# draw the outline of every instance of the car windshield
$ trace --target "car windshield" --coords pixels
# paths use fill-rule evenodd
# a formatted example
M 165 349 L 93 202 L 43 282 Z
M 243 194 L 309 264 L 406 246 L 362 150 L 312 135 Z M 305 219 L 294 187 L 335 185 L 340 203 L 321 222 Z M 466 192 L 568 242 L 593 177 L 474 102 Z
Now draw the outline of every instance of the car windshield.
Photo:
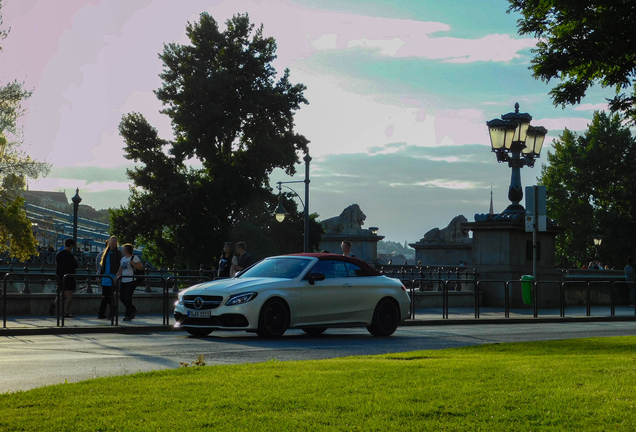
M 311 262 L 311 260 L 299 258 L 283 257 L 285 258 L 273 258 L 264 260 L 251 267 L 244 272 L 240 274 L 239 278 L 250 277 L 271 278 L 296 279 Z

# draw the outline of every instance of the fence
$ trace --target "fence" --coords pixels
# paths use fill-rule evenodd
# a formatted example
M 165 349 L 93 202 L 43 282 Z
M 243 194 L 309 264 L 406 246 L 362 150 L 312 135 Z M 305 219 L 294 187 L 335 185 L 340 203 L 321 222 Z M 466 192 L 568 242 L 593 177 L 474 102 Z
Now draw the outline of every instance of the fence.
M 610 300 L 610 317 L 616 317 L 616 309 L 617 291 L 619 287 L 628 289 L 634 287 L 636 283 L 624 281 L 606 281 L 594 280 L 592 281 L 545 281 L 529 282 L 532 286 L 532 309 L 533 317 L 537 318 L 541 309 L 540 304 L 542 300 L 540 292 L 548 286 L 559 289 L 558 301 L 560 318 L 565 318 L 568 305 L 568 301 L 565 294 L 568 287 L 584 291 L 585 316 L 592 317 L 592 308 L 603 306 L 593 303 L 591 296 L 593 286 L 607 294 Z M 441 287 L 442 305 L 442 319 L 449 319 L 449 296 L 450 288 L 462 284 L 474 286 L 474 318 L 479 320 L 481 307 L 479 297 L 483 284 L 498 285 L 503 289 L 503 312 L 504 318 L 510 318 L 510 294 L 513 288 L 517 287 L 521 290 L 521 281 L 488 280 L 468 281 L 464 279 L 450 279 L 446 280 L 438 279 L 426 279 L 437 284 Z M 410 319 L 416 319 L 415 295 L 418 289 L 416 284 L 412 284 L 408 289 L 410 293 L 411 301 Z M 634 314 L 636 317 L 636 305 L 632 305 Z
M 67 279 L 71 277 L 76 278 L 76 283 L 82 281 L 87 285 L 84 292 L 93 294 L 92 285 L 101 286 L 101 281 L 105 278 L 110 279 L 114 288 L 111 293 L 111 308 L 115 313 L 111 314 L 111 326 L 119 326 L 119 309 L 118 305 L 122 276 L 113 277 L 92 272 L 89 266 L 86 271 L 72 274 L 66 274 L 62 280 L 53 272 L 45 271 L 43 266 L 34 272 L 27 264 L 23 271 L 15 272 L 12 267 L 4 274 L 1 292 L 3 304 L 2 303 L 3 328 L 7 328 L 7 294 L 9 290 L 9 281 L 22 280 L 23 286 L 21 293 L 31 294 L 30 287 L 35 277 L 42 286 L 51 281 L 58 298 L 56 312 L 58 327 L 65 327 L 65 304 L 64 297 L 59 295 L 58 287 L 61 282 L 63 287 Z M 170 317 L 169 298 L 171 292 L 176 293 L 190 284 L 187 282 L 200 282 L 213 280 L 216 270 L 204 270 L 201 266 L 200 270 L 181 270 L 174 268 L 170 270 L 161 269 L 152 271 L 147 265 L 143 274 L 133 276 L 144 281 L 143 292 L 153 292 L 153 288 L 159 289 L 162 297 L 162 325 L 170 325 Z M 182 286 L 181 282 L 186 282 Z

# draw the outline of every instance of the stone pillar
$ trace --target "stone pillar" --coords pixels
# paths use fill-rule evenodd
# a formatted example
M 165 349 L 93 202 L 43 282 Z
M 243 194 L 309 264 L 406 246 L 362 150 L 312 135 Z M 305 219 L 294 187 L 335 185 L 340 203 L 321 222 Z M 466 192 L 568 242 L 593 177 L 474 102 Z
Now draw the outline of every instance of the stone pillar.
M 522 275 L 532 275 L 532 233 L 525 232 L 525 226 L 522 222 L 510 221 L 483 221 L 463 224 L 473 232 L 471 265 L 477 269 L 479 280 L 490 280 L 519 281 Z M 542 281 L 561 281 L 565 278 L 556 268 L 555 251 L 555 237 L 563 231 L 561 227 L 552 226 L 545 232 L 538 232 L 538 239 L 537 280 Z M 503 307 L 505 294 L 502 284 L 492 283 L 482 283 L 480 289 L 484 291 L 483 304 L 487 307 Z M 539 308 L 553 308 L 559 306 L 559 294 L 558 285 L 539 285 Z M 517 283 L 512 283 L 509 289 L 510 301 L 510 308 L 532 308 L 523 303 L 521 293 L 521 285 Z

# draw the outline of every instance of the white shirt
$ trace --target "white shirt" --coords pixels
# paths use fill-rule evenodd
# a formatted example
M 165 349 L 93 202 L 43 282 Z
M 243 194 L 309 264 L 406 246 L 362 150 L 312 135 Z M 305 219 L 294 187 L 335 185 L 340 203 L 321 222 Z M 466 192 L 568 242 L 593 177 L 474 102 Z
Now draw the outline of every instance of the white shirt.
M 138 256 L 132 255 L 134 256 L 128 257 L 123 256 L 120 262 L 120 266 L 122 269 L 122 283 L 128 283 L 133 281 L 133 277 L 124 277 L 127 276 L 134 276 L 134 268 L 130 263 L 131 259 L 135 264 L 141 262 Z

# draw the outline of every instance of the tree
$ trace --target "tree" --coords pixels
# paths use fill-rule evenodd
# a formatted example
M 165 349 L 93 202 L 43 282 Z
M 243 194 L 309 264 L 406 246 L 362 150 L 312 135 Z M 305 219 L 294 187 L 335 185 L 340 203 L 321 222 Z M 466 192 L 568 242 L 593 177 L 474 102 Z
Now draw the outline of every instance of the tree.
M 206 13 L 202 13 L 198 22 L 188 23 L 186 30 L 190 45 L 166 44 L 160 56 L 163 62 L 162 85 L 155 93 L 165 108 L 162 112 L 171 118 L 174 136 L 171 141 L 160 138 L 156 129 L 138 112 L 123 116 L 119 129 L 126 143 L 125 156 L 138 164 L 127 173 L 134 185 L 127 206 L 111 212 L 111 218 L 114 234 L 144 245 L 147 258 L 157 265 L 196 265 L 215 262 L 225 240 L 246 240 L 249 249 L 261 257 L 269 254 L 302 250 L 302 230 L 295 224 L 299 216 L 294 205 L 286 198 L 285 207 L 294 210 L 289 222 L 277 226 L 272 214 L 278 200 L 269 186 L 269 176 L 275 168 L 283 168 L 288 175 L 294 175 L 300 152 L 306 152 L 308 139 L 294 132 L 294 112 L 307 102 L 303 95 L 305 88 L 302 84 L 290 84 L 288 69 L 276 80 L 277 73 L 271 64 L 275 58 L 276 44 L 273 38 L 264 37 L 262 24 L 257 30 L 246 15 L 237 15 L 227 21 L 225 31 L 220 30 L 216 21 Z M 320 236 L 320 229 L 314 219 L 312 231 Z
M 519 35 L 533 35 L 538 41 L 530 67 L 535 78 L 548 82 L 555 78 L 562 82 L 552 89 L 550 94 L 556 107 L 579 103 L 589 88 L 596 84 L 614 89 L 616 95 L 609 101 L 611 110 L 622 112 L 632 123 L 636 122 L 636 89 L 633 84 L 636 68 L 636 35 L 633 31 L 633 25 L 636 20 L 636 9 L 630 0 L 510 0 L 509 12 L 519 12 L 523 16 L 518 22 Z
M 30 97 L 32 93 L 24 88 L 24 84 L 14 81 L 0 86 L 0 173 L 2 177 L 0 193 L 0 252 L 8 252 L 10 256 L 22 260 L 26 260 L 36 253 L 37 242 L 33 234 L 30 221 L 21 207 L 24 201 L 19 195 L 20 191 L 24 189 L 26 177 L 34 178 L 48 173 L 49 167 L 46 163 L 35 161 L 25 154 L 21 147 L 23 142 L 21 132 L 17 126 L 18 119 L 25 113 L 21 106 L 22 101 Z M 4 40 L 9 34 L 9 30 L 3 27 L 2 14 L 2 1 L 0 0 L 0 41 Z
M 617 115 L 595 112 L 586 132 L 582 136 L 566 129 L 554 143 L 554 151 L 548 154 L 548 165 L 543 165 L 539 183 L 546 186 L 548 212 L 566 231 L 557 238 L 557 258 L 559 266 L 582 265 L 594 258 L 593 236 L 599 234 L 604 235 L 600 258 L 604 263 L 617 267 L 624 264 L 627 256 L 636 253 L 636 190 L 633 185 L 636 181 L 636 171 L 633 164 L 636 159 L 636 141 Z

